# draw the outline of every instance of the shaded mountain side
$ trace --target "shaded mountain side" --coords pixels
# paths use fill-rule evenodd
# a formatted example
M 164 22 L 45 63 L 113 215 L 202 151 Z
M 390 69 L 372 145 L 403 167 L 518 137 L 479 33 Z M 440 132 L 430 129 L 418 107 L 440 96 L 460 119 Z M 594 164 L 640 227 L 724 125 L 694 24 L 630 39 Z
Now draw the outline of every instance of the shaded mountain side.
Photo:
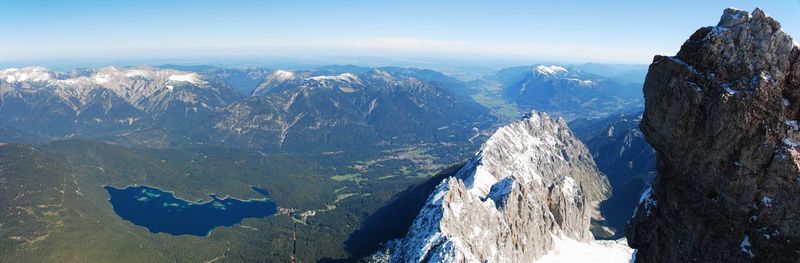
M 350 235 L 345 243 L 346 249 L 351 256 L 347 259 L 324 259 L 319 262 L 356 262 L 360 261 L 383 246 L 392 241 L 403 237 L 407 232 L 428 197 L 443 180 L 454 175 L 464 164 L 457 164 L 446 169 L 422 183 L 417 185 L 410 186 L 405 190 L 395 195 L 387 204 L 368 216 L 361 227 Z
M 645 139 L 639 128 L 641 113 L 626 113 L 599 119 L 579 119 L 569 123 L 570 127 L 580 139 L 584 142 L 591 153 L 599 169 L 608 177 L 612 190 L 612 196 L 600 204 L 600 211 L 605 219 L 602 224 L 613 228 L 615 234 L 610 238 L 620 238 L 624 233 L 624 229 L 627 222 L 632 216 L 638 204 L 639 197 L 649 186 L 655 175 L 655 152 Z

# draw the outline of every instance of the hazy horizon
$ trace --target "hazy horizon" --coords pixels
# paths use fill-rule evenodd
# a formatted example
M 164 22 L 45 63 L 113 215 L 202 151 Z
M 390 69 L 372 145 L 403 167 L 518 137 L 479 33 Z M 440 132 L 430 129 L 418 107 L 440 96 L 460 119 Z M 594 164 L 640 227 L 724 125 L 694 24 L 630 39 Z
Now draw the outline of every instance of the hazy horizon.
M 584 1 L 549 3 L 480 2 L 436 3 L 418 2 L 367 4 L 359 1 L 286 3 L 190 1 L 157 2 L 153 1 L 100 3 L 94 1 L 68 2 L 23 2 L 0 1 L 0 9 L 7 10 L 0 22 L 8 26 L 0 28 L 0 34 L 11 37 L 0 42 L 0 67 L 39 65 L 57 67 L 98 66 L 118 64 L 162 64 L 271 65 L 355 64 L 367 66 L 444 64 L 449 65 L 498 67 L 544 62 L 578 64 L 585 63 L 648 64 L 655 54 L 673 55 L 684 39 L 701 26 L 715 25 L 724 8 L 731 6 L 749 11 L 758 6 L 780 21 L 789 35 L 800 35 L 800 20 L 795 15 L 800 9 L 800 1 L 768 2 L 733 1 L 642 3 L 609 4 Z

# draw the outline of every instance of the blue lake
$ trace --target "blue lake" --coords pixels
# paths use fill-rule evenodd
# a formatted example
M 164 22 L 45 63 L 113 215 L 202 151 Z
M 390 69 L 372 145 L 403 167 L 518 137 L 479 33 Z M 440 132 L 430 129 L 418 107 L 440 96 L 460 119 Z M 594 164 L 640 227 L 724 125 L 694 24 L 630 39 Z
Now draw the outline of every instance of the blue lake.
M 251 188 L 266 198 L 261 199 L 241 200 L 233 198 L 220 198 L 215 195 L 210 195 L 213 200 L 205 202 L 192 202 L 177 198 L 173 193 L 163 191 L 159 189 L 145 186 L 132 186 L 121 189 L 109 186 L 105 186 L 110 198 L 113 209 L 120 217 L 137 225 L 146 227 L 152 233 L 168 233 L 174 235 L 185 235 L 205 236 L 213 229 L 220 226 L 231 226 L 240 222 L 245 218 L 261 218 L 270 216 L 277 212 L 277 204 L 269 199 L 267 190 L 255 187 Z

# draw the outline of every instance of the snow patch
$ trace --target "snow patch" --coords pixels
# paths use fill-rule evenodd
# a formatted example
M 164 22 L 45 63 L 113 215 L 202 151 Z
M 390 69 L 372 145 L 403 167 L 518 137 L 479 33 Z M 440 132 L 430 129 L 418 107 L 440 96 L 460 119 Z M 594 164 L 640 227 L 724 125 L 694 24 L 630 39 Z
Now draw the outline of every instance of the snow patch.
M 731 84 L 722 84 L 722 86 L 727 94 L 731 94 L 733 95 L 737 94 L 742 91 L 732 89 L 730 85 Z
M 197 84 L 201 82 L 198 75 L 194 73 L 190 73 L 188 74 L 171 75 L 167 78 L 172 81 L 184 82 L 188 82 L 193 84 Z
M 276 70 L 276 71 L 272 73 L 271 79 L 279 81 L 287 81 L 293 79 L 294 79 L 295 75 L 294 73 L 290 71 L 280 70 Z
M 564 196 L 568 198 L 574 198 L 577 192 L 576 183 L 574 179 L 568 176 L 565 176 L 562 180 L 562 184 L 561 190 Z
M 632 258 L 634 250 L 627 245 L 626 239 L 612 240 L 594 240 L 587 243 L 581 242 L 562 236 L 553 236 L 554 248 L 547 254 L 535 262 L 542 263 L 582 262 L 594 262 L 598 263 L 613 262 L 629 262 Z
M 653 198 L 652 193 L 652 187 L 649 187 L 642 195 L 640 198 L 639 202 L 639 206 L 645 209 L 646 216 L 650 216 L 652 212 L 652 207 L 656 206 L 657 205 L 657 201 Z
M 555 74 L 566 73 L 568 69 L 555 65 L 548 66 L 540 65 L 534 69 L 538 72 L 542 74 L 557 75 Z
M 783 143 L 787 146 L 791 148 L 796 148 L 798 146 L 798 142 L 797 142 L 790 138 L 785 138 L 783 141 Z
M 749 235 L 745 235 L 743 240 L 740 245 L 740 250 L 745 253 L 749 255 L 750 258 L 753 258 L 755 256 L 751 249 L 751 244 L 749 240 Z
M 39 67 L 27 67 L 22 69 L 14 68 L 10 68 L 0 71 L 0 78 L 10 83 L 30 81 L 38 82 L 51 80 L 53 78 L 53 74 L 45 68 Z
M 772 206 L 773 200 L 773 199 L 765 195 L 766 196 L 763 196 L 761 201 L 762 205 L 766 206 L 767 207 Z
M 344 73 L 339 75 L 333 76 L 319 76 L 311 77 L 310 79 L 317 81 L 329 80 L 333 81 L 337 81 L 354 82 L 358 81 L 358 77 L 350 73 Z
M 98 74 L 93 75 L 91 79 L 97 84 L 102 85 L 107 83 L 110 82 L 111 78 L 108 74 L 102 74 L 98 73 Z
M 790 129 L 795 131 L 798 130 L 798 124 L 797 120 L 785 120 L 785 124 L 790 127 Z
M 702 76 L 704 74 L 700 72 L 692 66 L 678 58 L 674 56 L 672 57 L 665 57 L 672 61 L 681 65 L 685 67 L 691 72 L 694 74 Z

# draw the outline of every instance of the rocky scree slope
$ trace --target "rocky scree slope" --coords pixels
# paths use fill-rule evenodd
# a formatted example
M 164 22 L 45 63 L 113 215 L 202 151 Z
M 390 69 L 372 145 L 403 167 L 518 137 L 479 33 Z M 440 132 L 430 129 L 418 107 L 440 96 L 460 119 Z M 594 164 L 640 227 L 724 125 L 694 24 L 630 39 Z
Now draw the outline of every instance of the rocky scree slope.
M 657 175 L 652 189 L 644 194 L 627 233 L 629 244 L 637 250 L 636 262 L 775 262 L 797 262 L 800 258 L 800 216 L 800 153 L 797 148 L 800 143 L 797 121 L 800 113 L 800 51 L 797 44 L 782 30 L 779 23 L 757 8 L 752 13 L 726 8 L 718 26 L 700 28 L 685 42 L 677 55 L 672 57 L 656 56 L 650 67 L 644 87 L 646 106 L 640 128 L 657 153 Z

